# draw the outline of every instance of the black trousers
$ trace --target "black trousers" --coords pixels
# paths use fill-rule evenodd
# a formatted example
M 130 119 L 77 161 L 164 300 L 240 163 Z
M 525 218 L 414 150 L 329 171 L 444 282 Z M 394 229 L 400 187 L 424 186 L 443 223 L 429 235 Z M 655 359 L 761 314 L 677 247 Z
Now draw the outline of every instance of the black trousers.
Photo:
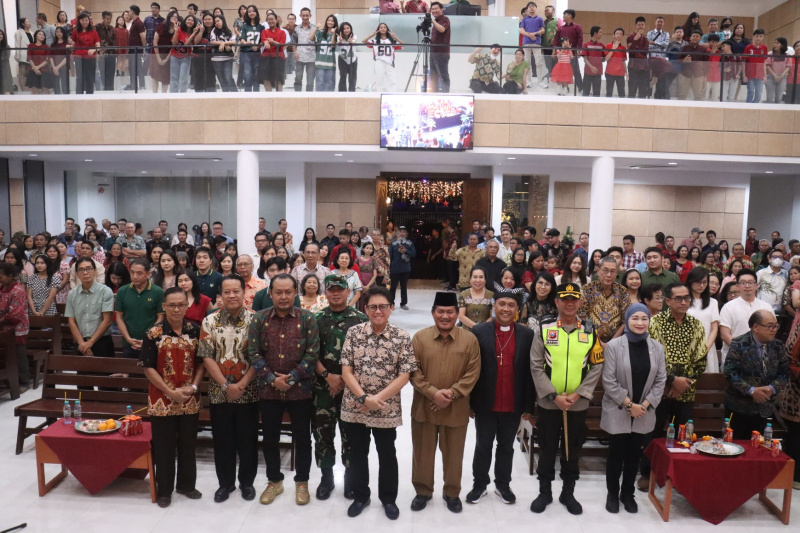
M 555 461 L 557 452 L 560 448 L 560 478 L 566 482 L 578 480 L 580 475 L 579 462 L 579 455 L 586 437 L 586 411 L 567 411 L 567 425 L 569 448 L 569 461 L 566 457 L 563 426 L 563 411 L 555 409 L 545 409 L 540 406 L 537 421 L 537 439 L 540 449 L 539 463 L 537 467 L 537 476 L 540 481 L 553 481 L 555 477 Z
M 20 385 L 24 386 L 28 386 L 31 380 L 30 363 L 27 354 L 26 344 L 16 344 L 15 346 L 17 362 L 18 362 L 18 380 Z
M 758 414 L 751 415 L 734 412 L 731 414 L 730 427 L 733 431 L 733 437 L 738 440 L 741 439 L 747 440 L 751 438 L 752 431 L 757 431 L 763 435 L 767 422 L 767 418 L 763 417 Z
M 625 495 L 633 495 L 635 490 L 634 484 L 642 453 L 646 435 L 637 433 L 610 435 L 609 452 L 606 469 L 606 482 L 608 494 L 620 495 L 620 475 L 622 475 L 621 492 Z
M 281 425 L 284 413 L 289 412 L 295 449 L 295 482 L 308 481 L 312 459 L 311 434 L 310 424 L 313 411 L 312 399 L 291 401 L 271 400 L 260 400 L 259 404 L 262 421 L 263 445 L 263 452 L 266 463 L 268 480 L 273 482 L 282 481 L 284 476 L 280 469 L 280 435 Z
M 503 92 L 507 94 L 520 94 L 524 90 L 518 86 L 516 82 L 512 81 L 509 81 L 503 84 Z M 537 79 L 542 79 L 541 77 Z
M 649 70 L 637 70 L 629 69 L 629 80 L 628 84 L 629 98 L 646 98 L 649 94 L 650 74 Z
M 601 96 L 600 92 L 601 88 L 601 83 L 602 77 L 599 75 L 585 75 L 583 85 L 583 96 L 590 96 L 590 94 L 596 97 Z
M 800 422 L 795 422 L 784 419 L 788 430 L 786 439 L 781 443 L 783 451 L 793 459 L 795 460 L 796 464 L 794 474 L 794 482 L 800 482 L 800 466 L 798 466 L 798 462 L 800 462 Z
M 191 491 L 195 489 L 197 475 L 195 450 L 196 446 L 199 414 L 189 415 L 155 416 L 150 417 L 152 433 L 152 446 L 158 497 L 169 497 L 175 488 L 182 491 Z M 176 480 L 176 448 L 177 450 L 177 483 Z
M 232 403 L 210 404 L 210 410 L 212 431 L 214 446 L 214 458 L 216 472 L 220 488 L 235 487 L 237 455 L 239 460 L 238 480 L 241 487 L 252 487 L 257 473 L 258 465 L 258 438 L 259 406 L 257 402 L 238 404 Z
M 349 64 L 340 57 L 338 59 L 338 63 L 340 76 L 338 86 L 338 92 L 355 92 L 357 84 L 357 73 L 358 63 L 356 62 Z
M 579 64 L 578 58 L 574 56 L 571 60 L 571 64 L 573 72 L 575 87 L 577 88 L 583 86 L 583 81 L 581 70 Z
M 656 84 L 654 96 L 655 99 L 670 99 L 670 87 L 677 75 L 677 73 L 668 73 L 662 75 L 658 80 Z
M 496 487 L 508 487 L 511 481 L 511 476 L 514 448 L 515 436 L 520 423 L 520 417 L 519 413 L 496 412 L 475 412 L 476 442 L 472 465 L 473 475 L 473 485 L 477 487 L 486 488 L 490 482 L 489 472 L 492 461 L 492 448 L 496 440 L 494 474 L 494 483 Z
M 396 428 L 378 428 L 368 427 L 364 424 L 343 422 L 350 444 L 350 465 L 348 469 L 354 500 L 358 502 L 365 502 L 370 498 L 371 492 L 369 486 L 369 452 L 371 437 L 374 437 L 379 461 L 378 484 L 378 495 L 382 504 L 396 503 L 399 481 L 398 464 L 395 445 L 396 435 Z
M 446 260 L 446 266 L 448 286 L 455 289 L 458 285 L 459 276 L 458 267 L 459 265 L 457 261 Z
M 146 88 L 145 79 L 147 72 L 144 61 L 145 55 L 140 50 L 135 53 L 131 52 L 129 55 L 129 73 L 131 90 L 141 89 L 142 90 Z
M 471 79 L 470 82 L 470 89 L 475 93 L 482 93 L 484 92 L 493 94 L 497 94 L 501 93 L 501 88 L 499 84 L 495 82 L 487 83 L 477 79 Z
M 643 450 L 647 447 L 654 438 L 663 438 L 666 434 L 666 425 L 668 420 L 675 419 L 676 439 L 679 425 L 684 424 L 692 417 L 693 409 L 693 403 L 689 402 L 682 402 L 669 398 L 663 398 L 656 409 L 656 424 L 653 432 L 647 435 L 643 444 Z M 649 459 L 646 455 L 642 455 L 640 469 L 642 476 L 649 477 L 651 464 Z
M 612 97 L 613 93 L 614 86 L 616 85 L 618 97 L 624 98 L 626 96 L 625 85 L 625 76 L 620 76 L 606 75 L 606 97 Z
M 104 55 L 99 57 L 101 78 L 103 83 L 103 90 L 108 91 L 113 91 L 114 89 L 115 72 L 116 64 L 116 55 Z
M 399 283 L 401 291 L 401 305 L 406 305 L 408 302 L 407 288 L 410 272 L 405 272 L 403 273 L 391 273 L 391 282 L 390 291 L 392 300 L 391 302 L 394 306 L 397 286 Z

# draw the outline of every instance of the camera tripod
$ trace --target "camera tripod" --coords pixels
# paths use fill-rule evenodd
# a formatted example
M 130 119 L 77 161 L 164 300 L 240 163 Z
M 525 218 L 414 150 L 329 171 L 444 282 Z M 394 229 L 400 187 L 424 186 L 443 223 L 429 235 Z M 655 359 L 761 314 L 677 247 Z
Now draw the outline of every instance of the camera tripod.
M 404 92 L 407 92 L 412 79 L 416 77 L 422 77 L 422 82 L 421 93 L 427 93 L 428 75 L 429 68 L 430 38 L 430 31 L 422 31 L 422 40 L 420 46 L 419 38 L 420 32 L 418 29 L 418 39 L 417 54 L 412 66 L 412 69 L 405 87 Z M 417 71 L 419 65 L 420 55 L 423 59 L 423 69 L 422 74 L 418 74 Z

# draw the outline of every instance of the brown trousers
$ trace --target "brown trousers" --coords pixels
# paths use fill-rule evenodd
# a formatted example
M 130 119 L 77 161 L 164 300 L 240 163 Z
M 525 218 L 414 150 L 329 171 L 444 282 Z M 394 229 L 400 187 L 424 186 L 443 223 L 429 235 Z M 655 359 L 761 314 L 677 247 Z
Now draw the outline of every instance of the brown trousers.
M 434 472 L 437 443 L 442 453 L 444 481 L 443 495 L 450 497 L 458 497 L 461 490 L 463 456 L 468 424 L 456 427 L 450 427 L 411 420 L 413 450 L 412 481 L 417 495 L 431 496 L 434 489 Z

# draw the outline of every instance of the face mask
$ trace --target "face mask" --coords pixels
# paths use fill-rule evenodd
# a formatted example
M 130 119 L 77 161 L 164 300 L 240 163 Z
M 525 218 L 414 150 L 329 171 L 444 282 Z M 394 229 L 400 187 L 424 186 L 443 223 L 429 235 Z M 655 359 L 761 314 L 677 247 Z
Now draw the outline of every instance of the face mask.
M 777 268 L 783 266 L 784 261 L 782 259 L 778 258 L 773 258 L 770 263 L 771 265 L 772 266 Z

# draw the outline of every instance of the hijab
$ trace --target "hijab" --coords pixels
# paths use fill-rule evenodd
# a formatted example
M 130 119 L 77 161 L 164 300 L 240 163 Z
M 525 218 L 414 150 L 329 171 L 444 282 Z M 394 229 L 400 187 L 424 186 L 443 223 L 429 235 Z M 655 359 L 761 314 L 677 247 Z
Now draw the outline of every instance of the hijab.
M 628 323 L 632 315 L 638 312 L 644 312 L 650 319 L 651 314 L 647 306 L 641 303 L 637 303 L 630 305 L 625 314 L 624 334 L 630 342 L 638 342 L 648 339 L 648 331 L 641 334 L 636 334 L 629 328 Z

